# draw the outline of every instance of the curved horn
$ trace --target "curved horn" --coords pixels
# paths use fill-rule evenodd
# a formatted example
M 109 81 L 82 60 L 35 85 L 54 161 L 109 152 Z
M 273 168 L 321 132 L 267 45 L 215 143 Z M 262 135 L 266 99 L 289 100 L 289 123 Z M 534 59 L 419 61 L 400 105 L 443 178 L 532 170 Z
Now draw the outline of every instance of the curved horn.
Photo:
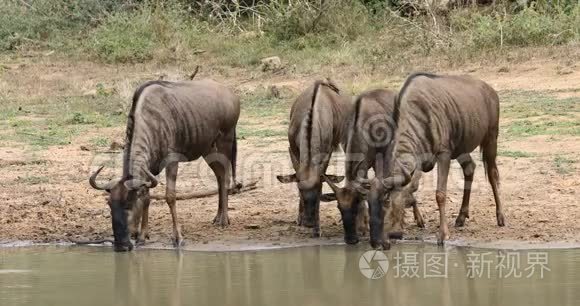
M 154 188 L 158 185 L 158 181 L 156 177 L 147 169 L 144 168 L 143 170 L 144 170 L 148 177 L 150 181 L 145 185 L 146 187 L 150 188 Z
M 331 188 L 335 194 L 336 194 L 340 192 L 341 188 L 339 187 L 330 180 L 326 175 L 322 175 L 322 176 L 324 180 Z
M 96 179 L 97 177 L 104 167 L 105 166 L 102 166 L 90 176 L 89 182 L 91 186 L 92 187 L 97 190 L 107 190 L 110 188 L 110 184 L 111 182 L 108 183 L 103 185 L 99 185 L 96 181 Z
M 402 171 L 404 180 L 402 185 L 406 185 L 410 182 L 412 177 L 412 173 L 408 171 L 404 164 L 402 164 L 398 159 L 397 162 Z M 414 173 L 414 170 L 413 171 Z
M 384 186 L 389 189 L 391 189 L 398 186 L 404 186 L 408 184 L 411 180 L 412 178 L 412 173 L 410 173 L 407 169 L 401 162 L 397 161 L 402 173 L 402 175 L 397 175 L 390 177 L 387 178 L 382 181 Z

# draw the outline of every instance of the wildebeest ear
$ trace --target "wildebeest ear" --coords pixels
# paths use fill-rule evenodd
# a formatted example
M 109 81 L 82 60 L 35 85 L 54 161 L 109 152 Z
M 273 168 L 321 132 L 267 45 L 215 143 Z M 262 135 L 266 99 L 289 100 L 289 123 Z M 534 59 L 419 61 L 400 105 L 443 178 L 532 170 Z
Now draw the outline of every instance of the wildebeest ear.
M 277 178 L 279 182 L 284 183 L 290 183 L 297 182 L 297 179 L 296 174 L 292 174 L 290 175 L 278 175 Z
M 339 183 L 346 177 L 342 176 L 328 175 L 327 175 L 326 176 L 331 182 L 337 184 L 335 183 Z
M 355 187 L 356 191 L 361 194 L 365 197 L 370 191 L 370 185 L 368 186 L 361 184 L 356 184 Z
M 371 186 L 371 182 L 369 179 L 363 178 L 358 178 L 353 185 L 354 188 L 359 194 L 364 195 L 362 196 L 366 198 L 367 194 L 370 192 Z
M 325 193 L 321 195 L 320 200 L 320 201 L 325 202 L 330 202 L 335 201 L 337 200 L 336 195 L 337 194 L 331 193 Z
M 128 180 L 123 183 L 125 187 L 129 190 L 136 190 L 145 185 L 146 185 L 146 182 L 141 180 L 133 179 L 132 180 Z

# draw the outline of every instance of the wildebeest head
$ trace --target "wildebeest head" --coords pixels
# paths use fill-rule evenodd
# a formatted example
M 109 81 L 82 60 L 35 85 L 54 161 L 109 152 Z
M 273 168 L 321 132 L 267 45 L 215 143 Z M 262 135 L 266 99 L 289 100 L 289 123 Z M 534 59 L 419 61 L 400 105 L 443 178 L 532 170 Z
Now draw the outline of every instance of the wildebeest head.
M 357 232 L 356 223 L 359 207 L 364 200 L 369 188 L 365 185 L 369 182 L 362 180 L 353 182 L 349 182 L 342 188 L 338 186 L 330 179 L 324 175 L 324 179 L 334 192 L 331 194 L 324 194 L 321 200 L 327 202 L 336 200 L 338 208 L 341 214 L 344 231 L 344 239 L 347 244 L 355 244 L 359 241 Z
M 276 178 L 282 183 L 297 183 L 301 198 L 304 202 L 306 220 L 304 220 L 305 224 L 309 225 L 314 223 L 314 220 L 309 220 L 310 217 L 314 216 L 314 213 L 321 199 L 322 178 L 316 175 L 304 173 L 300 174 L 294 174 L 288 175 L 280 175 Z M 344 179 L 344 176 L 326 175 L 327 180 L 336 183 L 338 183 Z
M 370 191 L 367 199 L 371 208 L 370 235 L 370 243 L 373 248 L 383 247 L 383 228 L 385 204 L 391 205 L 391 197 L 396 194 L 411 182 L 413 175 L 408 169 L 399 162 L 397 162 L 397 171 L 392 172 L 392 174 L 385 178 L 375 178 L 371 184 L 368 184 Z M 380 224 L 382 226 L 376 226 Z
M 132 216 L 136 215 L 136 211 L 140 205 L 137 204 L 148 195 L 149 188 L 153 188 L 159 183 L 154 175 L 146 169 L 143 169 L 149 180 L 145 181 L 134 179 L 129 179 L 125 178 L 121 179 L 113 180 L 106 184 L 101 185 L 96 182 L 96 178 L 103 168 L 102 165 L 96 172 L 91 175 L 89 182 L 94 189 L 107 191 L 109 196 L 107 201 L 111 211 L 111 215 L 114 238 L 114 250 L 119 252 L 132 250 L 133 246 L 130 240 L 129 224 L 133 224 Z

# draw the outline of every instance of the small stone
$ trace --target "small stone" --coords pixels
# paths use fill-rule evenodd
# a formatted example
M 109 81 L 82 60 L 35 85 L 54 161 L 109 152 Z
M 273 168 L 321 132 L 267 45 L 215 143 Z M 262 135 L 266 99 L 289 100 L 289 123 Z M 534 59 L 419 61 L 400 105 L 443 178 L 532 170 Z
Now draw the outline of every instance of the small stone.
M 271 57 L 265 58 L 261 60 L 261 67 L 262 71 L 266 72 L 269 71 L 277 71 L 281 69 L 282 67 L 281 59 L 277 56 L 273 56 Z
M 268 96 L 269 98 L 273 98 L 280 99 L 281 97 L 280 89 L 277 86 L 273 85 L 269 87 L 268 92 L 269 92 Z
M 110 150 L 119 150 L 124 149 L 124 144 L 117 142 L 118 141 L 113 141 L 110 145 Z
M 509 67 L 505 66 L 501 67 L 498 70 L 499 73 L 506 73 L 510 71 Z
M 81 145 L 80 148 L 82 151 L 90 151 L 90 150 L 87 146 Z
M 246 229 L 260 229 L 260 225 L 256 224 L 248 224 L 243 227 Z
M 561 67 L 557 70 L 557 74 L 561 75 L 565 75 L 572 74 L 574 72 L 572 68 L 570 67 Z

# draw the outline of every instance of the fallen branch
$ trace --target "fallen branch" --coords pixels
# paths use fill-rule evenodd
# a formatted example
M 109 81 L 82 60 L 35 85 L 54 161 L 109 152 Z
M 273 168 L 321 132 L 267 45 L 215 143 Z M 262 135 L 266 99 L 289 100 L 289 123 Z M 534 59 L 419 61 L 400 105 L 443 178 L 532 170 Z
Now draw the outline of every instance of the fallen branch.
M 211 190 L 199 192 L 184 194 L 179 194 L 176 196 L 176 200 L 184 200 L 196 198 L 203 198 L 219 194 L 219 189 L 214 189 L 216 190 Z M 250 190 L 257 189 L 258 180 L 254 180 L 246 184 L 238 183 L 235 188 L 231 188 L 228 190 L 228 194 L 235 194 Z M 165 195 L 161 194 L 153 194 L 149 197 L 152 199 L 159 200 L 165 200 Z

